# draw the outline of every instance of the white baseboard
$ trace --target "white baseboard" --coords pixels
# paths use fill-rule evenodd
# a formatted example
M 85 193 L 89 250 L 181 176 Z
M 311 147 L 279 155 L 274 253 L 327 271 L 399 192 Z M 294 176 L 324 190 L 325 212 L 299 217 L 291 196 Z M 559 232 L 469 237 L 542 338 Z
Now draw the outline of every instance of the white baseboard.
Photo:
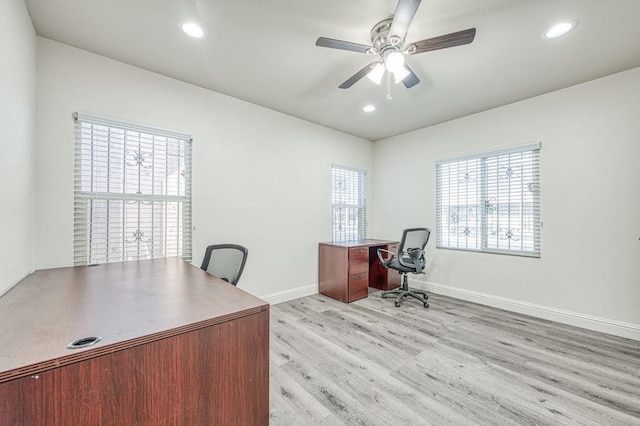
M 318 294 L 318 287 L 317 283 L 312 285 L 304 286 L 289 290 L 282 291 L 259 297 L 270 304 L 275 304 L 284 302 L 292 300 L 311 295 Z
M 578 313 L 520 301 L 440 284 L 409 279 L 410 285 L 436 294 L 440 294 L 506 310 L 583 328 L 640 341 L 640 325 L 622 322 Z
M 413 279 L 409 279 L 410 285 L 436 294 L 440 294 L 484 305 L 502 309 L 552 321 L 640 341 L 640 325 L 622 322 L 554 308 L 521 301 L 430 282 L 426 282 Z M 319 293 L 317 284 L 310 285 L 274 293 L 259 297 L 270 304 L 277 304 Z

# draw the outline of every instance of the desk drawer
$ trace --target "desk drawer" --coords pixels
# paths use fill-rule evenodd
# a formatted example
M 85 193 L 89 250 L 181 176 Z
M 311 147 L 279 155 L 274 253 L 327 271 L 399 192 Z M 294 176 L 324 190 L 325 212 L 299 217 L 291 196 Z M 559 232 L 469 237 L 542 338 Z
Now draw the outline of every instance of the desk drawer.
M 367 273 L 369 269 L 369 249 L 366 247 L 354 247 L 349 249 L 349 275 L 351 275 L 363 273 Z
M 368 288 L 369 284 L 368 273 L 366 272 L 349 276 L 348 291 L 348 302 L 350 302 L 367 297 L 368 293 Z

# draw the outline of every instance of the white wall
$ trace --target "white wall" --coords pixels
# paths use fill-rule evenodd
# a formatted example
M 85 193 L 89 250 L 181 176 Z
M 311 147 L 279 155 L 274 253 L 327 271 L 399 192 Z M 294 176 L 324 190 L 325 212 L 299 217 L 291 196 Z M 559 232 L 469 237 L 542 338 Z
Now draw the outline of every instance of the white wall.
M 279 294 L 286 297 L 317 292 L 317 243 L 331 239 L 330 195 L 331 191 L 330 170 L 331 162 L 372 170 L 372 143 L 267 109 L 42 38 L 38 38 L 38 96 L 37 211 L 36 226 L 38 237 L 36 260 L 38 269 L 73 265 L 73 160 L 74 126 L 71 116 L 75 110 L 189 133 L 193 135 L 193 181 L 194 264 L 200 264 L 206 245 L 225 242 L 239 243 L 249 248 L 249 259 L 239 287 L 259 296 L 268 296 L 277 302 Z
M 399 238 L 404 227 L 425 225 L 435 230 L 435 160 L 541 141 L 541 176 L 542 242 L 540 259 L 435 249 L 436 237 L 434 232 L 428 246 L 429 272 L 421 278 L 434 291 L 603 331 L 640 339 L 640 68 L 628 71 L 507 106 L 427 128 L 375 143 L 374 166 L 376 177 L 373 184 L 378 226 L 374 232 L 381 238 Z M 417 184 L 409 184 L 409 179 L 417 179 Z
M 36 210 L 36 268 L 72 265 L 73 147 L 72 111 L 81 111 L 193 133 L 194 139 L 194 263 L 199 264 L 205 245 L 223 241 L 237 242 L 250 247 L 250 259 L 240 287 L 259 296 L 277 299 L 314 292 L 317 281 L 317 242 L 330 240 L 330 166 L 331 162 L 370 170 L 370 237 L 397 239 L 404 227 L 424 225 L 435 227 L 435 161 L 442 158 L 542 141 L 542 258 L 535 259 L 434 249 L 436 236 L 427 249 L 431 267 L 423 281 L 434 291 L 582 326 L 640 339 L 640 248 L 639 141 L 640 131 L 640 68 L 372 144 L 362 140 L 244 102 L 41 38 L 38 42 L 38 99 Z
M 36 36 L 23 0 L 0 0 L 0 55 L 2 62 L 0 70 L 0 233 L 2 241 L 0 245 L 0 296 L 33 270 L 34 222 L 34 155 L 36 112 Z

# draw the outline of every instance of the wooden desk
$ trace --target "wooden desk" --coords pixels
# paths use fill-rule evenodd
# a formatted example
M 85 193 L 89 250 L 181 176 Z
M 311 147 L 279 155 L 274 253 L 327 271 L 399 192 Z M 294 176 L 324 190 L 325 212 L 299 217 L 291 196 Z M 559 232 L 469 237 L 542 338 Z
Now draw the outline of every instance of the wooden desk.
M 0 298 L 0 425 L 225 425 L 229 424 L 269 425 L 269 304 L 234 287 L 177 258 L 87 266 L 36 271 Z M 103 339 L 89 348 L 66 349 L 70 341 L 89 336 L 99 336 Z
M 400 275 L 394 273 L 388 274 L 388 270 L 380 263 L 377 254 L 377 249 L 381 248 L 397 253 L 399 243 L 395 241 L 368 239 L 341 243 L 319 243 L 319 292 L 333 298 L 348 303 L 368 296 L 368 287 L 388 290 L 400 286 Z

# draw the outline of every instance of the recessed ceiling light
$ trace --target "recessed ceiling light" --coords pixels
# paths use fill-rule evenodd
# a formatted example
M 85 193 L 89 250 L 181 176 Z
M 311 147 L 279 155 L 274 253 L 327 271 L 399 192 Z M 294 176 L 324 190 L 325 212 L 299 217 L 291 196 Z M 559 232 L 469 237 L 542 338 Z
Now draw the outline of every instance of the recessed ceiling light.
M 181 25 L 181 28 L 184 33 L 191 37 L 196 38 L 203 38 L 205 34 L 204 30 L 197 24 L 193 22 L 186 22 Z
M 374 105 L 369 104 L 364 106 L 363 109 L 364 112 L 372 112 L 376 109 Z
M 574 20 L 567 20 L 569 21 L 564 21 L 556 24 L 551 27 L 543 33 L 543 38 L 547 39 L 551 39 L 559 37 L 567 33 L 575 28 L 578 24 L 578 22 Z

